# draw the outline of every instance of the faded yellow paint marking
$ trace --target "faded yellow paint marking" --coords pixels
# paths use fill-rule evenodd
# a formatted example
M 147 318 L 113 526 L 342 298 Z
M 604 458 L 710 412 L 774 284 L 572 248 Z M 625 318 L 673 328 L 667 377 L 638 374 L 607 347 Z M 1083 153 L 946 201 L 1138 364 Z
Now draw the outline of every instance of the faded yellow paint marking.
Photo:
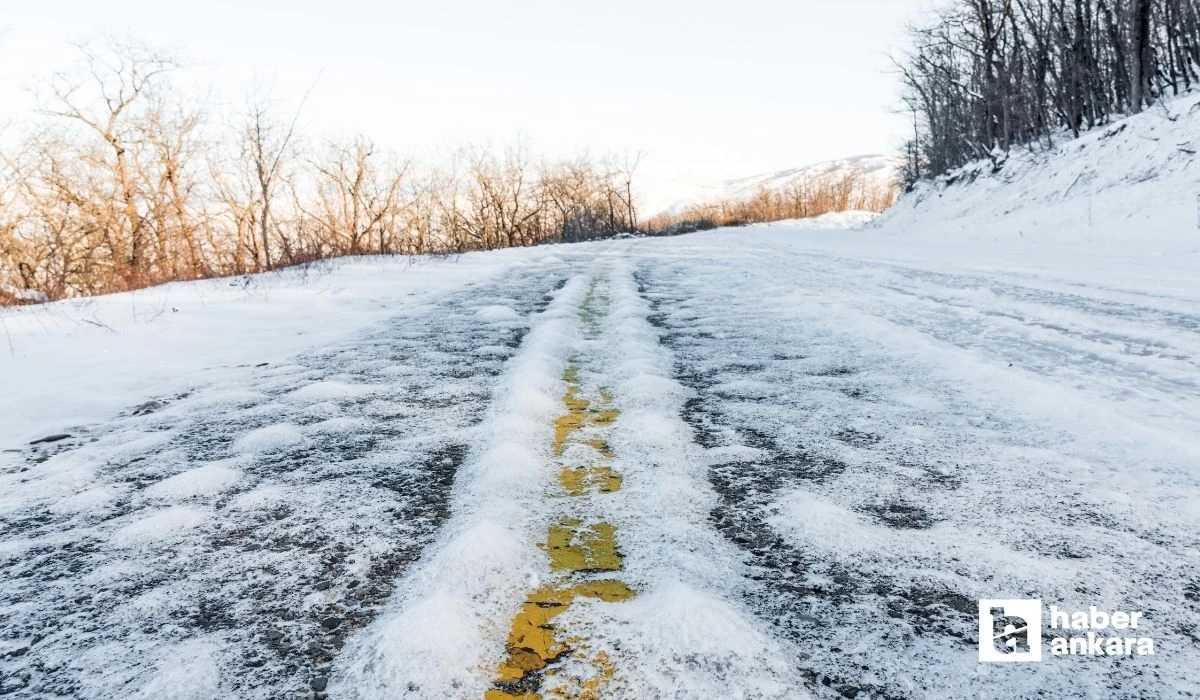
M 622 582 L 614 580 L 595 580 L 581 582 L 561 588 L 543 586 L 531 594 L 514 619 L 507 643 L 508 656 L 500 665 L 497 687 L 485 692 L 485 700 L 505 700 L 515 698 L 540 700 L 541 695 L 525 692 L 519 688 L 520 681 L 528 675 L 542 672 L 552 663 L 573 650 L 572 646 L 582 642 L 577 637 L 563 642 L 557 639 L 551 620 L 562 613 L 578 598 L 591 598 L 609 602 L 616 602 L 633 598 L 637 594 Z M 584 681 L 581 686 L 598 688 L 599 680 L 612 676 L 614 670 L 603 652 L 592 657 L 599 674 Z M 596 697 L 579 694 L 573 697 Z
M 615 667 L 605 652 L 600 651 L 587 660 L 588 665 L 595 669 L 595 675 L 585 679 L 566 678 L 562 685 L 550 688 L 547 692 L 548 696 L 565 700 L 598 700 L 602 697 L 601 692 L 605 687 L 615 676 Z
M 620 414 L 620 411 L 616 409 L 603 409 L 590 412 L 589 419 L 590 423 L 599 427 L 606 427 L 612 424 Z
M 484 700 L 542 700 L 541 696 L 535 693 L 512 693 L 499 689 L 490 689 L 484 692 Z
M 555 456 L 562 456 L 574 433 L 588 425 L 603 427 L 610 426 L 620 415 L 620 410 L 613 408 L 591 409 L 591 402 L 581 396 L 582 388 L 579 378 L 577 364 L 573 361 L 564 371 L 563 378 L 568 385 L 562 400 L 567 411 L 555 420 L 555 433 L 553 441 L 553 448 Z M 594 439 L 583 442 L 597 448 L 605 458 L 611 459 L 613 455 L 604 441 Z M 607 390 L 601 389 L 600 394 L 604 404 L 610 404 L 614 398 Z
M 599 335 L 602 329 L 599 320 L 600 315 L 597 306 L 598 296 L 596 292 L 598 283 L 594 282 L 591 286 L 580 307 L 578 314 L 580 319 L 584 325 L 589 337 L 595 337 Z
M 499 668 L 501 682 L 517 680 L 532 672 L 541 671 L 552 661 L 562 655 L 568 648 L 554 638 L 554 629 L 549 624 L 551 619 L 565 611 L 575 595 L 570 591 L 559 591 L 544 586 L 531 594 L 518 615 L 514 618 L 508 640 L 509 656 Z
M 600 522 L 584 528 L 579 520 L 567 518 L 550 527 L 547 540 L 543 546 L 549 557 L 552 570 L 574 572 L 619 571 L 622 565 L 616 541 L 616 528 L 612 524 Z
M 604 466 L 594 466 L 586 468 L 564 467 L 560 473 L 559 480 L 569 496 L 577 497 L 585 495 L 593 487 L 597 487 L 601 493 L 612 493 L 620 490 L 623 481 L 621 475 L 613 471 L 612 467 Z
M 568 412 L 556 419 L 553 447 L 556 456 L 562 455 L 573 433 L 583 427 L 590 402 L 579 396 L 580 389 L 574 385 L 569 385 L 563 400 Z
M 565 517 L 549 526 L 546 541 L 540 545 L 547 553 L 556 582 L 542 586 L 530 594 L 513 620 L 506 644 L 506 656 L 497 669 L 497 680 L 484 695 L 484 700 L 543 700 L 550 697 L 574 700 L 600 700 L 606 686 L 616 677 L 616 667 L 603 650 L 592 654 L 586 639 L 576 636 L 561 637 L 553 621 L 580 598 L 611 603 L 633 598 L 637 592 L 615 579 L 591 579 L 594 574 L 619 571 L 624 567 L 613 524 L 602 522 L 585 524 L 581 519 Z M 575 498 L 618 491 L 622 485 L 622 476 L 604 462 L 615 457 L 607 441 L 594 433 L 578 437 L 579 430 L 609 428 L 621 414 L 612 405 L 615 396 L 606 388 L 598 387 L 599 407 L 585 397 L 577 358 L 572 358 L 562 377 L 567 387 L 562 399 L 565 412 L 554 421 L 553 453 L 560 458 L 571 444 L 591 446 L 599 455 L 586 466 L 563 464 L 558 479 L 565 493 Z M 588 335 L 596 338 L 601 330 L 596 282 L 592 285 L 578 313 Z M 582 663 L 565 666 L 555 663 L 565 658 Z M 581 677 L 575 675 L 581 667 L 589 670 Z
M 603 458 L 608 459 L 612 459 L 614 455 L 607 441 L 599 438 L 584 440 L 583 444 L 587 445 L 598 451 Z

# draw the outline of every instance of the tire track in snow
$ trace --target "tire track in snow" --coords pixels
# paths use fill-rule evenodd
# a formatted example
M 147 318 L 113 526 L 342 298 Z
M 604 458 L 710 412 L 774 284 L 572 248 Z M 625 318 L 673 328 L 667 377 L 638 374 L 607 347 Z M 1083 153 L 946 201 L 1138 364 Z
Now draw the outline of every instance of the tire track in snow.
M 681 412 L 704 455 L 698 457 L 717 496 L 706 516 L 715 528 L 738 549 L 737 558 L 750 566 L 746 573 L 753 582 L 741 592 L 760 618 L 768 620 L 800 647 L 792 662 L 797 673 L 822 696 L 855 697 L 861 694 L 886 700 L 905 697 L 872 680 L 864 668 L 845 669 L 813 662 L 814 652 L 829 638 L 822 622 L 815 616 L 812 601 L 852 602 L 863 584 L 852 573 L 835 565 L 819 585 L 805 576 L 816 561 L 790 544 L 771 524 L 769 509 L 774 500 L 799 484 L 824 481 L 844 473 L 848 466 L 828 455 L 817 455 L 777 437 L 773 418 L 765 412 L 757 422 L 726 414 L 732 402 L 743 406 L 754 401 L 741 392 L 764 388 L 767 382 L 787 382 L 789 378 L 770 371 L 771 362 L 792 363 L 804 355 L 744 356 L 739 346 L 715 354 L 711 349 L 725 334 L 746 341 L 743 326 L 717 326 L 705 312 L 705 303 L 686 294 L 668 274 L 649 275 L 644 269 L 637 274 L 638 292 L 647 299 L 652 312 L 650 319 L 676 360 L 673 375 L 692 391 Z M 834 363 L 819 371 L 853 392 L 857 369 L 845 363 Z M 934 594 L 927 603 L 935 606 L 945 601 L 964 609 L 970 600 L 939 601 Z M 864 432 L 859 439 L 869 443 L 878 437 Z M 754 378 L 741 390 L 734 383 Z
M 1200 316 L 1185 312 L 1187 302 L 1084 288 L 1073 294 L 1056 291 L 1051 281 L 1034 279 L 1027 285 L 1006 282 L 1003 275 L 949 274 L 892 265 L 820 256 L 795 263 L 803 271 L 804 287 L 827 289 L 853 310 L 861 310 L 916 337 L 921 337 L 1020 369 L 1039 381 L 1046 381 L 1058 389 L 1069 386 L 1084 403 L 1099 398 L 1098 404 L 1137 428 L 1140 441 L 1185 443 L 1174 434 L 1197 432 L 1196 412 L 1179 398 L 1197 393 L 1200 361 Z M 1148 305 L 1149 301 L 1162 302 L 1161 308 Z

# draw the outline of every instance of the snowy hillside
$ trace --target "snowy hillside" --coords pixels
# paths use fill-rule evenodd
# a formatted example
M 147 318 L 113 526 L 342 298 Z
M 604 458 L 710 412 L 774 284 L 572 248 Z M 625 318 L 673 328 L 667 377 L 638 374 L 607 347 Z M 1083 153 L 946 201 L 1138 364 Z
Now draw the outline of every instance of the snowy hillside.
M 835 181 L 850 173 L 860 175 L 866 184 L 882 187 L 890 186 L 896 182 L 902 160 L 899 156 L 872 154 L 827 161 L 796 168 L 732 179 L 709 185 L 699 187 L 667 208 L 664 213 L 680 212 L 692 206 L 708 203 L 749 198 L 762 189 L 782 192 L 797 184 Z
M 1135 116 L 1095 130 L 1075 140 L 1064 139 L 1051 149 L 1016 151 L 997 170 L 986 160 L 921 186 L 904 196 L 874 224 L 879 230 L 906 237 L 917 236 L 941 239 L 949 243 L 972 240 L 1026 239 L 1034 244 L 1073 247 L 1083 256 L 1096 247 L 1166 252 L 1200 250 L 1200 101 L 1200 96 L 1193 95 L 1164 103 Z
M 862 176 L 871 183 L 886 186 L 895 183 L 902 160 L 899 156 L 872 154 L 821 162 L 802 167 L 728 180 L 720 184 L 720 194 L 729 197 L 749 196 L 761 189 L 784 190 L 794 184 L 806 181 L 822 181 L 835 180 L 849 173 L 854 173 Z

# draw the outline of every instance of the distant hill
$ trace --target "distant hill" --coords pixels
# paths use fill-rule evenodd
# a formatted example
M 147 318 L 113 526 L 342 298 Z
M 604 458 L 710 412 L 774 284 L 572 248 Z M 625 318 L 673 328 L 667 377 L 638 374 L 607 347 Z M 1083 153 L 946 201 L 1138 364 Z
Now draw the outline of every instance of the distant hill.
M 661 213 L 668 214 L 680 212 L 690 207 L 713 202 L 745 199 L 751 197 L 761 190 L 785 191 L 794 184 L 836 180 L 846 174 L 859 173 L 869 185 L 887 186 L 897 181 L 903 158 L 897 155 L 868 154 L 817 163 L 805 166 L 722 181 L 718 184 L 698 187 L 695 193 L 677 201 Z

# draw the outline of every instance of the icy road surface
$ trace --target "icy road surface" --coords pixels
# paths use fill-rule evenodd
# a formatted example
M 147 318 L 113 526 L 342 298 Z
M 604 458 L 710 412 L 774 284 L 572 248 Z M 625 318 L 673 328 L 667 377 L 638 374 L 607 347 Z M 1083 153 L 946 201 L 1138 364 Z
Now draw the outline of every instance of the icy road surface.
M 986 268 L 948 250 L 895 246 L 892 256 L 835 237 L 776 228 L 508 252 L 488 273 L 413 301 L 393 300 L 360 330 L 275 360 L 190 384 L 187 371 L 102 421 L 42 426 L 48 440 L 31 445 L 23 433 L 0 434 L 0 696 L 18 698 L 701 698 L 1190 697 L 1200 691 L 1200 290 L 1185 260 L 988 257 Z M 1051 657 L 1039 664 L 979 665 L 976 606 L 979 598 L 1037 598 L 1064 609 L 1139 610 L 1156 655 L 1125 658 Z M 4 381 L 21 382 L 21 359 L 13 354 Z M 50 396 L 73 416 L 69 391 Z

